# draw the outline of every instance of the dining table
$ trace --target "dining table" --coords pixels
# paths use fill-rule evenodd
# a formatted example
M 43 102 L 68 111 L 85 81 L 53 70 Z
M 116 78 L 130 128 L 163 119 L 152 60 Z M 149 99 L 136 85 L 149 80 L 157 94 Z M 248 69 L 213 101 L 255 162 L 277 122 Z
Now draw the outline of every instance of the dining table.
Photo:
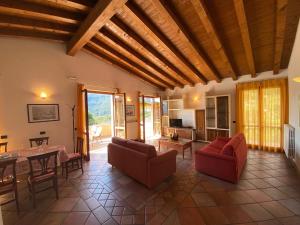
M 5 153 L 1 153 L 0 156 L 0 161 L 15 158 L 17 158 L 16 165 L 16 174 L 19 175 L 25 174 L 29 173 L 30 169 L 29 162 L 27 158 L 27 157 L 39 155 L 56 151 L 58 151 L 58 159 L 57 161 L 58 165 L 68 160 L 68 156 L 65 145 L 59 145 L 47 146 L 49 145 L 43 146 L 44 145 L 41 146 L 33 147 L 15 150 L 9 151 Z M 6 169 L 5 174 L 11 174 L 13 168 L 10 168 Z

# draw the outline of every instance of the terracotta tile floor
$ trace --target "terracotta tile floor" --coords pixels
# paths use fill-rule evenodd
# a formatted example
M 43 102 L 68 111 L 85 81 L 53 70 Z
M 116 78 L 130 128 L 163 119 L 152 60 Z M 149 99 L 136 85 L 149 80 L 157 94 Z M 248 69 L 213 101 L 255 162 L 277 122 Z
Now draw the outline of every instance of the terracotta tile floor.
M 188 153 L 183 161 L 181 153 L 177 158 L 177 172 L 154 190 L 149 190 L 110 166 L 107 162 L 106 149 L 93 152 L 91 161 L 85 164 L 85 172 L 82 176 L 80 171 L 73 173 L 68 181 L 62 178 L 59 179 L 60 199 L 56 200 L 53 190 L 38 194 L 37 209 L 33 210 L 25 182 L 21 181 L 19 185 L 19 190 L 21 202 L 21 215 L 16 214 L 14 202 L 2 207 L 4 225 L 73 225 L 126 224 L 200 225 L 204 224 L 211 225 L 231 224 L 266 225 L 300 225 L 300 179 L 296 172 L 286 160 L 285 155 L 258 151 L 249 151 L 247 164 L 243 173 L 241 181 L 235 185 L 199 173 L 194 170 L 193 158 Z M 194 143 L 193 149 L 201 148 L 204 144 Z

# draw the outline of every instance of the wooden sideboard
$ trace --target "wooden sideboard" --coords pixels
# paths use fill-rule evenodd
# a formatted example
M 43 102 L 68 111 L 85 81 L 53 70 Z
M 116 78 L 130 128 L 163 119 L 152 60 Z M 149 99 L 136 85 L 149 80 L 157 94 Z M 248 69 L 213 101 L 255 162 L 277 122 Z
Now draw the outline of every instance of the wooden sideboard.
M 166 137 L 167 137 L 171 136 L 169 135 L 176 132 L 178 134 L 179 138 L 181 138 L 193 140 L 195 139 L 195 129 L 191 128 L 181 128 L 167 127 L 163 127 L 163 131 L 162 135 Z

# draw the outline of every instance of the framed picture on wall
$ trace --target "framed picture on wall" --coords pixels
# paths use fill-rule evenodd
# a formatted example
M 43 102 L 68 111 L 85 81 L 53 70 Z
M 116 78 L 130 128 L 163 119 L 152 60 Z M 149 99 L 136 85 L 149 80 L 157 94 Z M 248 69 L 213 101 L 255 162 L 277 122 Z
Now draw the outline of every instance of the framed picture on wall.
M 54 121 L 59 121 L 60 119 L 59 108 L 59 104 L 29 104 L 27 105 L 28 123 L 51 122 Z
M 131 117 L 135 116 L 135 106 L 133 105 L 126 105 L 126 116 L 131 116 Z

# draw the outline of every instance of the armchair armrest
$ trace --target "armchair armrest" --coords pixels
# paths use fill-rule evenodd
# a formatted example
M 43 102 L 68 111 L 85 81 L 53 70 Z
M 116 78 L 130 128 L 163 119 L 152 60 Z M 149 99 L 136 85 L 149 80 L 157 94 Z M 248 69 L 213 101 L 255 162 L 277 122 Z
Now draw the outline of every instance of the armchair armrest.
M 161 164 L 169 161 L 170 160 L 174 159 L 174 157 L 176 161 L 177 150 L 176 152 L 176 150 L 170 150 L 170 151 L 157 155 L 157 157 L 155 157 L 149 160 L 149 164 L 154 165 Z
M 176 172 L 176 158 L 177 152 L 176 150 L 172 150 L 152 158 L 148 161 L 148 170 L 147 185 L 150 189 L 154 187 L 161 182 L 166 178 Z

